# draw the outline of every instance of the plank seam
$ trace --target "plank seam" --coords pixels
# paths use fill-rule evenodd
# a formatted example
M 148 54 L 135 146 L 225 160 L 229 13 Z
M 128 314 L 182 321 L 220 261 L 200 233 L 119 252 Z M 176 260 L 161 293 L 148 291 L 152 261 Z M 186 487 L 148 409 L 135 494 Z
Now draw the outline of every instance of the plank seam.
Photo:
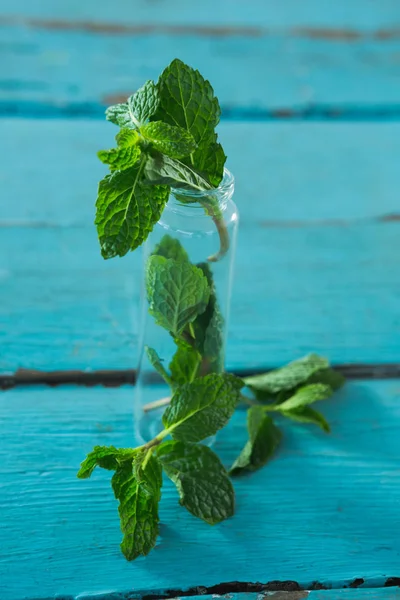
M 15 387 L 31 385 L 46 385 L 52 387 L 64 385 L 79 385 L 89 387 L 99 385 L 106 387 L 118 387 L 124 385 L 134 385 L 136 380 L 136 370 L 132 369 L 120 370 L 98 370 L 89 372 L 80 370 L 50 371 L 44 371 L 28 369 L 18 369 L 14 374 L 0 374 L 0 390 L 7 390 Z M 366 380 L 400 379 L 400 363 L 388 363 L 386 364 L 350 364 L 334 365 L 335 370 L 342 374 L 346 379 L 351 380 L 361 379 Z M 240 377 L 244 377 L 270 371 L 275 367 L 268 367 L 253 370 L 249 369 L 235 370 L 235 374 Z M 155 385 L 163 381 L 155 372 L 151 381 Z
M 400 103 L 389 103 L 377 105 L 363 105 L 309 104 L 300 106 L 278 107 L 269 109 L 255 106 L 240 106 L 222 105 L 222 120 L 227 122 L 242 121 L 258 122 L 273 121 L 333 121 L 337 122 L 400 121 Z M 107 105 L 116 102 L 125 101 L 130 92 L 126 91 L 109 95 L 101 101 L 97 102 L 93 101 L 72 103 L 68 102 L 64 103 L 15 100 L 0 100 L 0 118 L 73 119 L 104 119 L 104 112 Z

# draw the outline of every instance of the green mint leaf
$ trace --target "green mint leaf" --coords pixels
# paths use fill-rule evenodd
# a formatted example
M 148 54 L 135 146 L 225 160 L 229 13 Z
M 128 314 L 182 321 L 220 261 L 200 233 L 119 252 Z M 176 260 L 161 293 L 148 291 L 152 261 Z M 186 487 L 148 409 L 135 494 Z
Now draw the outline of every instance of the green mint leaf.
M 122 103 L 120 104 L 114 105 L 107 108 L 105 112 L 106 118 L 109 121 L 123 128 L 133 128 L 137 126 L 132 122 L 127 103 Z
M 254 471 L 265 465 L 275 452 L 282 438 L 282 434 L 270 418 L 261 407 L 255 406 L 249 409 L 247 413 L 247 427 L 249 435 L 249 439 L 239 456 L 231 467 L 230 474 L 236 475 L 246 471 Z
M 212 185 L 213 185 L 216 189 L 221 182 L 224 172 L 224 166 L 227 158 L 223 149 L 220 143 L 215 143 L 211 145 L 208 151 L 204 162 L 203 170 L 207 175 Z
M 141 555 L 147 555 L 155 545 L 158 533 L 158 506 L 161 495 L 162 477 L 161 465 L 155 457 L 151 456 L 146 465 L 142 461 L 125 462 L 117 469 L 112 479 L 112 485 L 115 497 L 119 502 L 119 511 L 121 527 L 123 538 L 120 549 L 128 560 L 133 560 Z
M 115 138 L 117 142 L 117 144 L 120 148 L 124 148 L 139 144 L 140 137 L 137 131 L 130 129 L 121 129 Z
M 202 271 L 193 265 L 185 261 L 179 261 L 172 259 L 166 259 L 161 256 L 153 255 L 148 258 L 146 273 L 146 283 L 149 305 L 149 311 L 154 317 L 157 323 L 172 333 L 174 337 L 178 337 L 186 326 L 205 310 L 209 299 L 209 289 L 207 280 Z
M 345 382 L 345 378 L 339 373 L 331 368 L 327 368 L 316 372 L 309 377 L 305 383 L 308 384 L 315 383 L 319 383 L 323 384 L 328 385 L 335 391 L 339 389 L 343 386 Z
M 180 504 L 195 516 L 212 525 L 216 524 L 232 516 L 234 512 L 234 490 L 227 473 L 216 454 L 209 448 L 201 445 L 186 443 L 179 441 L 169 441 L 163 443 L 158 450 L 157 455 L 167 476 L 171 479 L 176 486 L 180 497 Z
M 153 81 L 149 80 L 134 94 L 129 98 L 127 103 L 130 112 L 139 123 L 143 124 L 155 114 L 158 108 L 160 100 L 157 86 Z
M 175 353 L 169 366 L 171 373 L 171 378 L 173 383 L 173 387 L 179 386 L 192 381 L 196 378 L 201 361 L 201 355 L 197 350 L 187 343 L 182 340 L 177 339 L 175 341 L 177 345 L 177 350 Z
M 322 414 L 308 406 L 299 409 L 295 409 L 288 411 L 282 411 L 282 415 L 292 420 L 300 423 L 311 424 L 315 424 L 328 434 L 330 431 L 330 427 L 328 423 Z
M 98 196 L 96 204 L 96 224 L 102 251 L 102 256 L 106 259 L 119 255 L 124 256 L 128 251 L 137 248 L 147 237 L 160 217 L 169 195 L 169 189 L 164 186 L 147 186 L 142 180 L 143 162 L 123 171 L 117 171 L 105 177 L 99 184 Z
M 242 380 L 232 375 L 226 373 L 220 375 L 212 374 L 196 379 L 192 382 L 179 387 L 173 396 L 169 405 L 163 414 L 163 424 L 165 428 L 170 430 L 172 437 L 176 440 L 191 442 L 198 442 L 214 434 L 228 422 L 240 400 L 240 390 L 243 386 Z
M 269 396 L 273 396 L 283 391 L 290 390 L 305 382 L 315 373 L 323 369 L 327 369 L 330 365 L 326 359 L 315 354 L 311 354 L 292 362 L 282 368 L 263 374 L 248 377 L 244 379 L 246 385 L 256 392 L 261 392 L 261 395 Z
M 159 98 L 157 86 L 151 81 L 147 81 L 136 93 L 129 97 L 126 103 L 114 105 L 106 109 L 106 119 L 123 128 L 137 128 L 148 120 L 157 110 L 159 103 Z
M 181 244 L 178 239 L 174 238 L 167 234 L 165 234 L 159 243 L 156 245 L 152 254 L 154 255 L 161 256 L 168 259 L 174 259 L 178 261 L 189 261 L 188 255 L 186 251 Z
M 190 155 L 196 148 L 196 144 L 193 137 L 189 132 L 182 128 L 159 121 L 154 121 L 147 124 L 141 128 L 141 133 L 145 139 L 151 142 L 156 149 L 162 153 L 172 158 L 178 159 Z
M 323 384 L 311 384 L 302 387 L 297 390 L 294 395 L 277 406 L 275 410 L 282 411 L 289 411 L 303 408 L 304 407 L 315 402 L 329 398 L 334 393 L 330 386 Z
M 206 263 L 201 263 L 197 265 L 203 272 L 207 279 L 210 289 L 210 298 L 206 310 L 200 315 L 196 319 L 193 324 L 196 342 L 196 346 L 203 357 L 207 362 L 208 372 L 219 372 L 223 370 L 224 348 L 224 331 L 225 323 L 217 302 L 216 291 L 210 266 Z
M 111 171 L 127 169 L 137 163 L 140 157 L 141 153 L 140 147 L 138 146 L 139 136 L 134 130 L 124 129 L 116 136 L 118 147 L 108 150 L 103 150 L 98 152 L 99 159 L 104 163 L 109 165 Z
M 164 367 L 160 358 L 155 350 L 149 346 L 145 346 L 145 350 L 148 358 L 150 362 L 154 368 L 169 385 L 171 385 L 171 378 Z
M 178 189 L 191 189 L 204 190 L 211 189 L 210 183 L 206 180 L 192 168 L 184 164 L 183 162 L 160 153 L 155 152 L 147 157 L 145 168 L 145 176 L 148 182 L 154 184 L 159 184 L 168 185 Z
M 157 84 L 160 97 L 160 104 L 154 119 L 163 121 L 186 129 L 193 137 L 197 145 L 195 152 L 188 158 L 184 159 L 185 163 L 194 167 L 197 171 L 205 173 L 216 188 L 222 179 L 225 156 L 217 143 L 217 136 L 214 130 L 220 119 L 220 109 L 218 101 L 214 94 L 211 84 L 203 78 L 199 71 L 193 69 L 176 58 L 162 73 Z
M 127 460 L 132 460 L 132 458 L 134 451 L 130 449 L 118 449 L 112 446 L 107 447 L 105 446 L 95 446 L 93 450 L 88 454 L 86 458 L 82 463 L 77 475 L 78 478 L 83 479 L 89 478 L 97 466 L 109 470 L 114 470 L 116 469 Z

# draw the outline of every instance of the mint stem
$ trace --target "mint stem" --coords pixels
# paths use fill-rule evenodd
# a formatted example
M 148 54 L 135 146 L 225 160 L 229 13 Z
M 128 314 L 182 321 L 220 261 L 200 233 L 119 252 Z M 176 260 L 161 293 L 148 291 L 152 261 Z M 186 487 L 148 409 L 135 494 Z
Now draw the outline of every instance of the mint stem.
M 215 224 L 219 235 L 220 243 L 220 248 L 217 253 L 208 257 L 208 262 L 217 262 L 223 258 L 228 251 L 230 246 L 229 232 L 224 221 L 222 213 L 219 207 L 218 201 L 210 196 L 206 198 L 198 201 L 203 207 L 207 215 L 211 217 Z

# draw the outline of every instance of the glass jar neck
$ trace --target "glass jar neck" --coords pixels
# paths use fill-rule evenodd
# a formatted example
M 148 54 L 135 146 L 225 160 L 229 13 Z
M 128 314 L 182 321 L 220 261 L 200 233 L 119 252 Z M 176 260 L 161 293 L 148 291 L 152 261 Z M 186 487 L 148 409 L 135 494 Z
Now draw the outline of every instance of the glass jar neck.
M 171 188 L 171 194 L 166 209 L 175 212 L 187 215 L 195 216 L 209 207 L 213 207 L 223 213 L 229 201 L 232 197 L 234 192 L 234 176 L 226 169 L 224 169 L 224 176 L 218 188 L 213 188 L 209 190 L 193 190 L 177 188 Z

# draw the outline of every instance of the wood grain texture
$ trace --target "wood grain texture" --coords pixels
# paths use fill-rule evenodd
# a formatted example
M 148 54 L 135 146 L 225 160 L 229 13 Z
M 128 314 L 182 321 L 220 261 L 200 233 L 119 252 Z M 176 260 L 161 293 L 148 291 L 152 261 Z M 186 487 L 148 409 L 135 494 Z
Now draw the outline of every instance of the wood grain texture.
M 285 591 L 266 592 L 260 593 L 245 592 L 239 593 L 230 593 L 223 595 L 212 594 L 190 595 L 193 600 L 215 600 L 220 598 L 223 600 L 227 598 L 230 600 L 399 600 L 400 596 L 400 589 L 387 588 L 389 589 L 367 589 L 322 590 L 300 591 L 289 592 Z M 73 598 L 64 596 L 62 600 L 135 600 L 137 596 L 116 593 L 106 594 L 80 594 Z
M 192 5 L 182 0 L 135 0 L 134 6 L 130 0 L 116 0 L 112 3 L 102 2 L 95 0 L 54 2 L 50 0 L 32 0 L 28 3 L 24 0 L 2 0 L 1 11 L 3 15 L 24 17 L 28 16 L 47 19 L 78 19 L 135 24 L 156 22 L 161 23 L 200 24 L 224 25 L 228 24 L 273 27 L 296 26 L 312 26 L 347 27 L 365 30 L 378 27 L 391 27 L 400 21 L 399 6 L 397 0 L 382 0 L 378 3 L 373 0 L 350 0 L 333 3 L 328 0 L 304 0 L 300 3 L 296 0 L 286 0 L 284 4 L 278 0 L 219 0 L 218 4 L 210 0 L 205 0 L 197 5 L 195 11 Z
M 399 324 L 400 263 L 398 201 L 400 178 L 396 157 L 400 154 L 400 124 L 257 124 L 222 124 L 221 133 L 237 183 L 236 201 L 242 212 L 227 364 L 230 369 L 254 369 L 279 365 L 311 350 L 326 353 L 335 363 L 360 362 L 372 363 L 399 362 Z M 140 253 L 106 262 L 101 259 L 92 218 L 95 189 L 104 169 L 94 156 L 97 149 L 111 145 L 114 129 L 107 123 L 17 120 L 0 122 L 2 135 L 8 144 L 0 168 L 2 186 L 0 230 L 0 371 L 9 373 L 20 367 L 46 370 L 135 368 L 136 357 L 137 308 L 141 260 Z M 31 146 L 35 139 L 35 147 L 19 165 L 19 148 Z
M 399 544 L 400 472 L 398 466 L 400 440 L 396 423 L 400 417 L 400 381 L 350 384 L 321 408 L 333 426 L 330 437 L 312 428 L 287 424 L 283 444 L 276 458 L 260 473 L 235 480 L 238 512 L 233 519 L 212 528 L 194 518 L 178 506 L 177 496 L 171 485 L 165 484 L 161 508 L 161 535 L 156 548 L 148 558 L 128 564 L 120 554 L 118 546 L 120 538 L 115 501 L 110 490 L 108 473 L 98 472 L 89 482 L 75 479 L 76 470 L 85 453 L 95 444 L 129 445 L 134 443 L 132 415 L 133 393 L 131 387 L 112 390 L 68 387 L 56 390 L 45 388 L 11 390 L 0 395 L 0 472 L 1 490 L 0 575 L 2 600 L 100 597 L 110 600 L 131 598 L 120 594 L 130 591 L 136 597 L 140 592 L 157 593 L 167 590 L 183 590 L 200 585 L 205 587 L 232 581 L 269 583 L 275 581 L 293 581 L 282 589 L 315 588 L 316 584 L 338 588 L 357 582 L 365 587 L 383 586 L 388 578 L 399 575 Z M 214 447 L 228 466 L 244 442 L 244 413 L 240 410 L 228 428 L 221 433 Z
M 165 26 L 156 22 L 145 27 L 139 24 L 116 31 L 115 26 L 91 25 L 85 21 L 54 24 L 34 21 L 0 26 L 0 58 L 2 65 L 0 83 L 0 109 L 4 115 L 26 110 L 40 114 L 55 110 L 71 116 L 81 113 L 100 117 L 105 105 L 124 99 L 150 78 L 156 80 L 167 63 L 177 56 L 196 67 L 212 81 L 226 116 L 247 116 L 258 118 L 273 118 L 296 116 L 296 111 L 317 108 L 314 116 L 318 117 L 318 110 L 328 118 L 338 118 L 352 107 L 361 111 L 380 111 L 385 117 L 385 111 L 400 110 L 399 62 L 400 50 L 400 8 L 397 28 L 383 36 L 378 29 L 369 34 L 348 33 L 301 28 L 285 31 L 266 29 L 253 30 L 228 28 Z

